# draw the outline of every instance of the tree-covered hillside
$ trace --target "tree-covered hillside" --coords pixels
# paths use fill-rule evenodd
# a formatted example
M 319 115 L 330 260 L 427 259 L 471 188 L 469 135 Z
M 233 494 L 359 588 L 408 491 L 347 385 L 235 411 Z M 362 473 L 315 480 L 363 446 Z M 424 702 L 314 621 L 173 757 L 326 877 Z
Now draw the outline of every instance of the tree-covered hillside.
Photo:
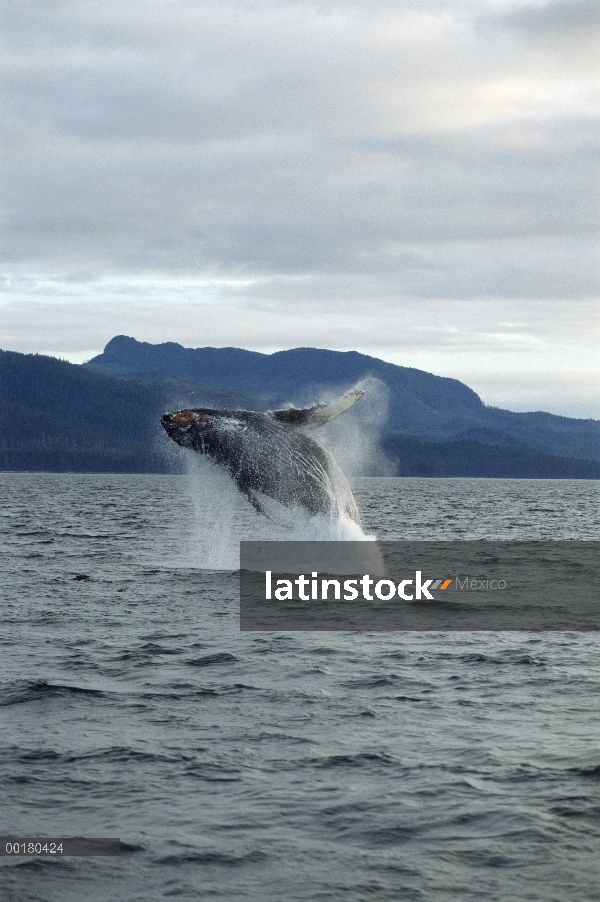
M 164 433 L 158 422 L 164 409 L 162 398 L 156 391 L 146 386 L 111 378 L 50 357 L 0 351 L 0 469 L 96 472 L 153 472 L 170 471 L 173 467 L 173 456 L 163 450 L 172 444 L 163 441 Z
M 475 440 L 464 440 L 445 442 L 433 442 L 387 435 L 382 442 L 383 449 L 393 465 L 395 475 L 404 476 L 439 477 L 522 478 L 554 479 L 558 478 L 585 479 L 600 479 L 600 463 L 550 455 L 524 447 L 513 447 L 485 444 Z
M 543 412 L 518 413 L 486 406 L 472 389 L 455 379 L 441 377 L 413 368 L 399 366 L 356 352 L 344 352 L 302 347 L 268 355 L 236 348 L 185 348 L 175 343 L 154 345 L 119 335 L 108 343 L 103 353 L 83 366 L 89 370 L 150 383 L 168 378 L 241 392 L 277 405 L 287 402 L 304 405 L 341 393 L 369 376 L 378 380 L 380 397 L 384 395 L 388 412 L 382 429 L 388 434 L 429 440 L 434 442 L 473 440 L 491 446 L 522 446 L 552 455 L 600 461 L 600 422 L 558 416 Z
M 165 378 L 146 384 L 111 377 L 49 357 L 0 351 L 0 469 L 65 472 L 182 472 L 183 466 L 182 451 L 166 437 L 159 420 L 165 410 L 191 406 L 267 409 L 269 401 L 234 389 L 203 385 L 183 379 Z M 600 478 L 600 463 L 549 455 L 518 444 L 496 445 L 473 438 L 455 441 L 437 442 L 384 433 L 380 442 L 397 475 L 565 478 Z

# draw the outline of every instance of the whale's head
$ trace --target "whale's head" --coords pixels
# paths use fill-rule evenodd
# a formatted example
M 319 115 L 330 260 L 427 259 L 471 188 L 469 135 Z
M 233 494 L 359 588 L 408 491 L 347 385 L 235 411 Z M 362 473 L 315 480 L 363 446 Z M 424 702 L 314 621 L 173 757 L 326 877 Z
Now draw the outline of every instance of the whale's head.
M 171 413 L 165 413 L 161 419 L 161 424 L 170 438 L 183 447 L 197 448 L 198 441 L 202 439 L 203 434 L 208 437 L 211 418 L 208 411 L 184 409 Z
M 227 444 L 233 433 L 239 432 L 243 425 L 239 418 L 231 412 L 211 409 L 185 409 L 172 413 L 165 413 L 161 419 L 161 424 L 170 438 L 182 447 L 190 448 L 204 454 L 213 454 Z

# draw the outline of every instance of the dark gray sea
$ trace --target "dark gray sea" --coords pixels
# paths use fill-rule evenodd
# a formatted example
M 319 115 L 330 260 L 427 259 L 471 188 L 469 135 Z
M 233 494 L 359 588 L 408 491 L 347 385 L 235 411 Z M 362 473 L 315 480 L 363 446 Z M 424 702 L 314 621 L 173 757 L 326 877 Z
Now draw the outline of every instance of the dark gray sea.
M 223 484 L 196 477 L 28 474 L 2 473 L 0 477 L 1 560 L 0 782 L 2 835 L 120 837 L 123 851 L 119 858 L 0 859 L 1 902 L 152 902 L 162 899 L 300 902 L 432 902 L 587 902 L 600 899 L 600 653 L 597 633 L 240 633 L 236 554 L 239 538 L 260 538 L 273 530 Z M 382 539 L 597 539 L 599 483 L 584 481 L 386 479 L 355 479 L 354 488 L 366 532 Z M 297 525 L 277 526 L 275 538 L 298 537 Z

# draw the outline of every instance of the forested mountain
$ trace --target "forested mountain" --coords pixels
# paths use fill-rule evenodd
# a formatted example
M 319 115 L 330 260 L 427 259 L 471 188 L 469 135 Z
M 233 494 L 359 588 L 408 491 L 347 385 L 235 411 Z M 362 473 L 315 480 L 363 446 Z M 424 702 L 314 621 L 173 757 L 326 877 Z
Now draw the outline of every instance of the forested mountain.
M 600 478 L 600 463 L 550 455 L 525 447 L 513 447 L 485 444 L 475 440 L 464 440 L 444 442 L 431 442 L 407 437 L 385 436 L 382 441 L 382 447 L 393 466 L 394 474 L 398 476 L 508 478 Z
M 254 397 L 237 388 L 223 388 L 190 380 L 181 373 L 178 378 L 167 378 L 156 373 L 152 384 L 116 378 L 49 357 L 0 351 L 0 470 L 32 470 L 90 472 L 181 472 L 183 468 L 181 450 L 167 438 L 159 423 L 160 417 L 165 410 L 189 405 L 257 409 L 268 409 L 269 398 Z M 600 463 L 549 455 L 520 445 L 494 445 L 475 438 L 439 441 L 388 433 L 381 436 L 381 444 L 397 475 L 430 476 L 480 476 L 556 478 L 600 478 Z M 467 403 L 472 393 L 465 386 Z
M 0 351 L 0 469 L 96 472 L 154 472 L 169 471 L 173 465 L 165 454 L 162 429 L 158 423 L 164 403 L 157 391 L 145 385 L 114 379 L 50 357 Z
M 398 366 L 359 353 L 302 348 L 267 355 L 235 348 L 209 348 L 189 349 L 174 343 L 154 345 L 119 335 L 109 342 L 101 355 L 83 366 L 90 371 L 151 383 L 169 379 L 206 388 L 225 388 L 261 399 L 270 406 L 291 402 L 298 404 L 314 403 L 326 394 L 341 393 L 367 377 L 375 377 L 383 386 L 387 399 L 387 415 L 382 427 L 385 434 L 439 442 L 463 440 L 506 447 L 526 447 L 548 454 L 600 461 L 600 421 L 575 419 L 542 412 L 518 413 L 486 406 L 472 389 L 455 379 L 439 377 L 417 369 Z

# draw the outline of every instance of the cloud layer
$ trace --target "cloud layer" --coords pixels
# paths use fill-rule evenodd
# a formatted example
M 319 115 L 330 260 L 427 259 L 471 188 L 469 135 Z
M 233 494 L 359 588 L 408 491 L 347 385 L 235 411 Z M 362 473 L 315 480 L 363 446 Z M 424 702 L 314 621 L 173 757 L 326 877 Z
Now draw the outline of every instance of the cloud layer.
M 88 337 L 96 322 L 113 320 L 112 336 L 129 308 L 130 333 L 165 325 L 167 305 L 182 302 L 170 289 L 173 279 L 190 279 L 190 298 L 219 302 L 223 326 L 211 306 L 208 331 L 216 344 L 228 325 L 229 344 L 252 346 L 257 337 L 235 329 L 234 309 L 245 323 L 248 310 L 268 311 L 269 334 L 261 346 L 286 347 L 297 330 L 312 333 L 314 344 L 334 346 L 332 332 L 364 346 L 403 349 L 390 330 L 366 326 L 364 320 L 399 323 L 433 317 L 434 342 L 449 342 L 446 319 L 452 322 L 457 366 L 466 345 L 474 353 L 473 328 L 479 328 L 481 355 L 489 351 L 487 335 L 501 333 L 518 305 L 522 321 L 538 320 L 543 306 L 569 340 L 593 314 L 597 273 L 594 238 L 598 205 L 594 150 L 597 138 L 597 5 L 587 0 L 488 0 L 365 2 L 358 0 L 218 0 L 131 0 L 127 5 L 109 0 L 33 0 L 11 4 L 5 16 L 3 269 L 11 279 L 0 314 L 11 336 L 22 326 L 29 330 L 42 294 L 46 312 L 77 284 L 81 350 L 103 344 Z M 41 321 L 23 345 L 68 350 L 58 328 L 62 313 Z M 136 287 L 101 310 L 90 284 L 111 276 Z M 143 302 L 138 288 L 151 275 L 162 299 Z M 443 300 L 452 308 L 435 331 Z M 188 344 L 205 344 L 196 326 Z

